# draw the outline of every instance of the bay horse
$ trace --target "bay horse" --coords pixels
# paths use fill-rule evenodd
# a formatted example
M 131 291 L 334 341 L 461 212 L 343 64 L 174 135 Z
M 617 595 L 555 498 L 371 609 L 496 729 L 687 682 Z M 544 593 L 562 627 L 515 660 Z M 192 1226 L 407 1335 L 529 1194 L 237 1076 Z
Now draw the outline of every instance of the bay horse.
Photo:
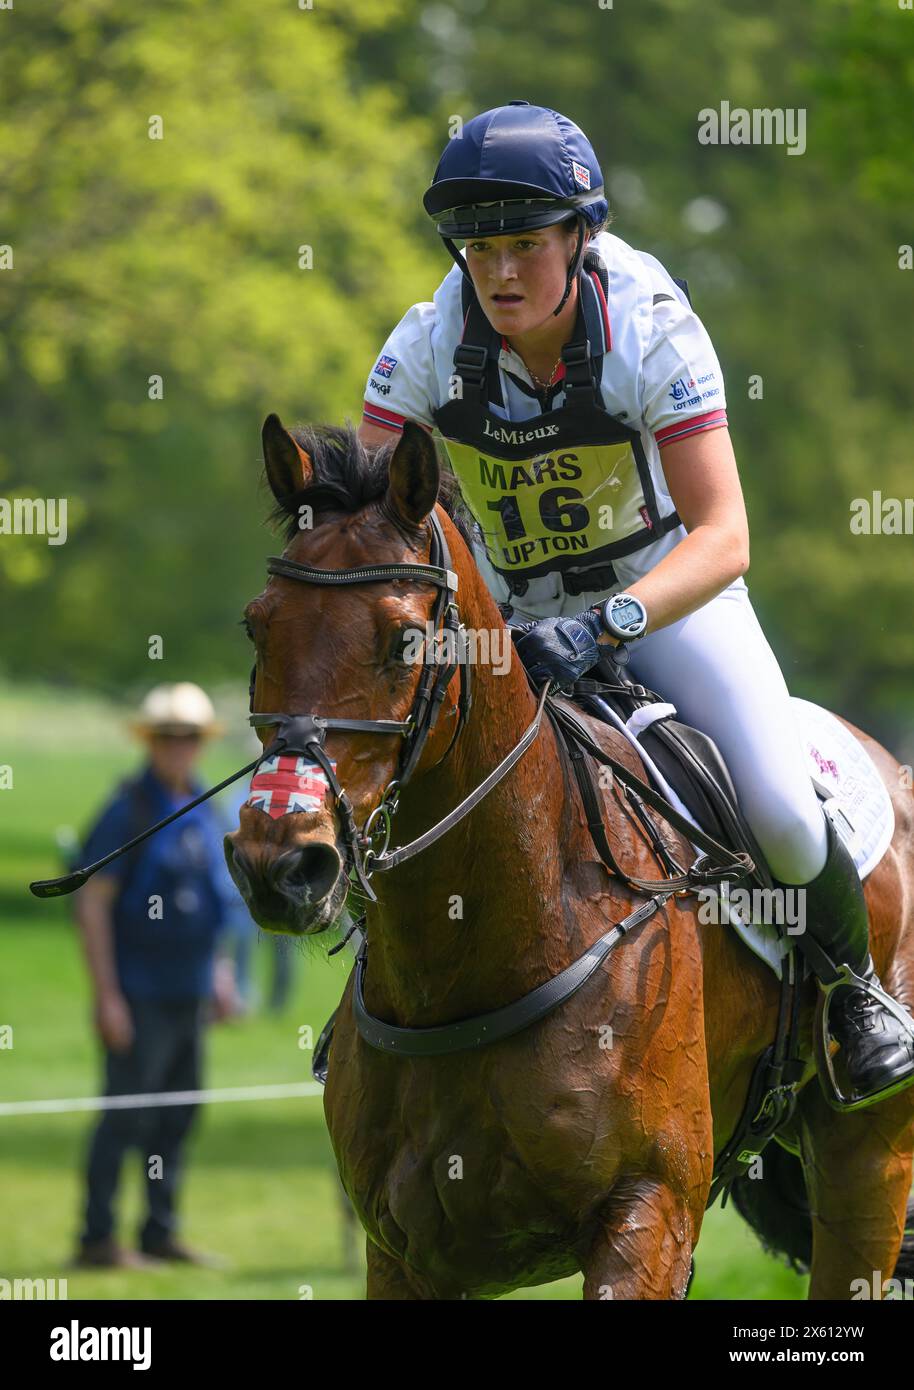
M 695 898 L 675 895 L 631 933 L 573 998 L 529 1028 L 501 1041 L 441 1057 L 392 1056 L 369 1045 L 355 1027 L 351 976 L 336 1019 L 325 1097 L 326 1118 L 343 1185 L 367 1233 L 367 1295 L 373 1299 L 488 1298 L 583 1271 L 586 1299 L 682 1299 L 686 1293 L 715 1161 L 741 1114 L 755 1061 L 774 1035 L 779 993 L 775 975 L 726 927 L 697 921 Z M 247 804 L 226 844 L 227 864 L 255 919 L 265 930 L 312 936 L 335 924 L 351 891 L 366 892 L 369 955 L 363 998 L 369 1013 L 395 1026 L 429 1028 L 504 1007 L 562 971 L 639 901 L 597 858 L 565 752 L 547 719 L 515 765 L 457 825 L 391 873 L 352 885 L 352 825 L 363 827 L 397 771 L 400 747 L 384 721 L 407 730 L 423 667 L 403 660 L 404 639 L 439 612 L 436 588 L 418 577 L 334 587 L 295 582 L 302 572 L 429 563 L 434 513 L 453 559 L 460 619 L 475 632 L 502 633 L 504 621 L 477 568 L 443 489 L 435 448 L 423 429 L 408 424 L 397 444 L 367 451 L 348 427 L 285 431 L 272 415 L 263 432 L 266 477 L 287 530 L 286 555 L 244 615 L 257 654 L 251 706 L 282 722 L 284 710 L 372 724 L 369 730 L 326 728 L 325 752 L 344 798 L 326 797 L 314 808 L 276 815 Z M 914 1144 L 914 1090 L 859 1113 L 835 1113 L 816 1081 L 811 1037 L 815 985 L 804 984 L 801 1035 L 807 1071 L 785 1145 L 769 1144 L 762 1179 L 737 1183 L 736 1202 L 769 1247 L 809 1266 L 812 1299 L 850 1299 L 853 1280 L 914 1272 L 912 1242 L 904 1238 Z M 397 835 L 410 842 L 466 799 L 530 727 L 538 703 L 518 660 L 506 670 L 476 664 L 472 707 L 461 709 L 459 673 L 451 668 L 438 717 L 396 806 Z M 876 968 L 897 999 L 914 1007 L 914 803 L 889 752 L 858 731 L 892 796 L 896 821 L 894 841 L 866 884 Z M 649 878 L 657 863 L 610 786 L 601 792 L 608 836 L 626 874 Z M 611 729 L 578 711 L 601 747 L 643 776 L 635 751 Z M 666 831 L 681 864 L 693 858 L 683 837 Z

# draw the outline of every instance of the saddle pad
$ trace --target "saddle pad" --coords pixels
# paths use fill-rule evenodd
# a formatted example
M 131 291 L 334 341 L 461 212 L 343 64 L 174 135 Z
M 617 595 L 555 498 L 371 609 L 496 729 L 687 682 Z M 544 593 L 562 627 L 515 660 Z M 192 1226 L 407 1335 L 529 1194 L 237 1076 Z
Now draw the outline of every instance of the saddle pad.
M 891 798 L 874 762 L 856 736 L 830 712 L 813 703 L 794 697 L 792 703 L 809 764 L 811 777 L 818 793 L 825 801 L 825 807 L 852 853 L 862 880 L 880 863 L 894 835 L 895 821 Z

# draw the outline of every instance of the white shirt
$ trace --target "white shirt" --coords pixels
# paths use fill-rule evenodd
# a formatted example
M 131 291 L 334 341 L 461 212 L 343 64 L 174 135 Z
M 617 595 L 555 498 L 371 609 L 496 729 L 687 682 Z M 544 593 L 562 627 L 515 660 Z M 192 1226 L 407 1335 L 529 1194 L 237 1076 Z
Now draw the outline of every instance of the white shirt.
M 661 516 L 674 510 L 662 469 L 660 448 L 687 435 L 727 425 L 723 377 L 710 337 L 681 290 L 653 255 L 635 250 L 609 232 L 602 232 L 589 244 L 602 258 L 610 278 L 607 304 L 610 350 L 603 355 L 601 386 L 604 409 L 640 432 L 653 479 Z M 365 386 L 364 420 L 399 432 L 406 418 L 434 430 L 433 412 L 447 401 L 455 350 L 463 333 L 460 269 L 454 264 L 431 301 L 413 305 L 388 338 Z M 492 567 L 480 542 L 474 549 L 477 563 L 492 594 L 500 602 L 510 602 L 517 613 L 535 618 L 577 613 L 649 572 L 686 534 L 681 526 L 642 549 L 612 562 L 620 583 L 610 590 L 568 596 L 557 573 L 530 580 L 525 595 L 512 598 L 506 581 Z M 540 400 L 522 391 L 510 374 L 534 389 L 525 364 L 503 338 L 498 364 L 504 408 L 489 406 L 493 413 L 516 423 L 541 414 Z M 557 410 L 564 402 L 564 390 L 558 391 L 550 406 Z M 657 294 L 671 296 L 656 305 L 653 301 Z

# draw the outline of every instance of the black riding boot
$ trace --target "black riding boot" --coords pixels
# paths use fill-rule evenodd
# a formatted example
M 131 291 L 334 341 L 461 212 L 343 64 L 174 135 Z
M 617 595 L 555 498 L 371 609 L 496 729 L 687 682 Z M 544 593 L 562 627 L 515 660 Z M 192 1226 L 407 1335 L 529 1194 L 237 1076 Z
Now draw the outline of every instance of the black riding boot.
M 853 859 L 830 819 L 826 817 L 829 849 L 826 864 L 818 876 L 805 886 L 806 934 L 797 938 L 798 947 L 806 956 L 819 980 L 826 986 L 834 982 L 836 972 L 828 966 L 848 966 L 862 981 L 883 991 L 869 951 L 869 920 L 863 890 Z M 896 1017 L 879 998 L 861 987 L 839 986 L 834 992 L 828 1018 L 829 1031 L 841 1047 L 844 1068 L 858 1098 L 880 1099 L 914 1083 L 914 1019 L 904 1010 L 907 1023 Z

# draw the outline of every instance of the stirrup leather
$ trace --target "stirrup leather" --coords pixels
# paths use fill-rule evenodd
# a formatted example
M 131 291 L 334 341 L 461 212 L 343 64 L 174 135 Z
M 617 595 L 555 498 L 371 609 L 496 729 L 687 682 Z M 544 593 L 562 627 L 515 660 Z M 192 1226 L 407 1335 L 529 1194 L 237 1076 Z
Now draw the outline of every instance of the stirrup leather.
M 914 1065 L 908 1075 L 877 1090 L 863 1093 L 852 1091 L 849 1095 L 843 1090 L 835 1068 L 830 1042 L 833 1037 L 829 1028 L 830 1013 L 836 991 L 847 988 L 859 989 L 877 1002 L 914 1037 L 914 1019 L 907 1009 L 886 992 L 881 986 L 862 979 L 847 964 L 835 965 L 835 976 L 827 982 L 819 981 L 820 997 L 814 1030 L 817 1067 L 820 1082 L 826 1101 L 835 1109 L 848 1112 L 858 1110 L 896 1094 L 914 1083 Z

